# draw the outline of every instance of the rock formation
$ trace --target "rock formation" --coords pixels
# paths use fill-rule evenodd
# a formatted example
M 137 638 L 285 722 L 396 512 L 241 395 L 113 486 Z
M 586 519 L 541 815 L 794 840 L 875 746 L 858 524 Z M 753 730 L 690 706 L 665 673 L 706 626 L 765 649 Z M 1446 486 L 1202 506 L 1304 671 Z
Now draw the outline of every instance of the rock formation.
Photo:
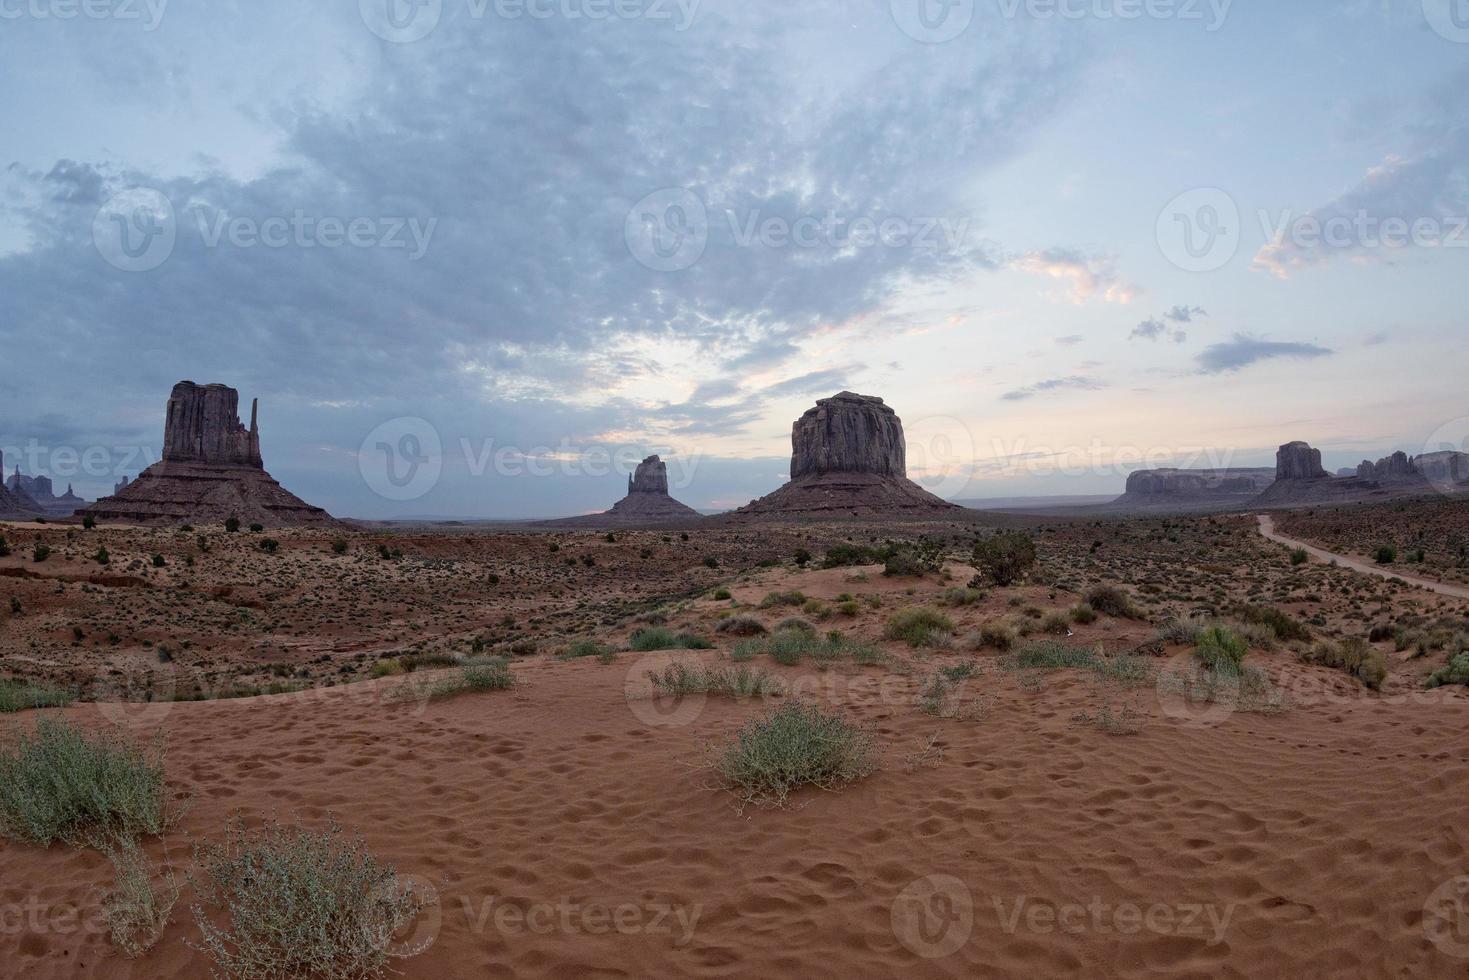
M 1442 451 L 1420 455 L 1412 460 L 1414 469 L 1435 488 L 1447 492 L 1457 492 L 1465 489 L 1469 482 L 1469 454 L 1455 451 Z
M 1158 469 L 1133 472 L 1128 478 L 1125 493 L 1111 507 L 1120 509 L 1189 510 L 1217 509 L 1246 504 L 1274 482 L 1276 471 L 1272 468 L 1238 468 L 1217 470 Z
M 845 391 L 819 402 L 792 425 L 791 479 L 784 487 L 728 515 L 735 520 L 798 518 L 811 519 L 838 519 L 919 516 L 949 516 L 963 513 L 965 509 L 933 495 L 906 477 L 906 449 L 901 420 L 880 398 Z
M 593 527 L 648 525 L 699 520 L 701 514 L 671 497 L 668 490 L 667 464 L 656 454 L 645 458 L 628 478 L 626 496 L 605 513 L 540 523 L 555 526 L 570 526 Z
M 12 491 L 8 483 L 0 483 L 0 518 L 9 519 L 25 519 L 39 515 L 42 511 L 38 503 L 32 499 L 22 490 Z M 0 476 L 3 476 L 3 453 L 0 453 Z M 16 482 L 18 483 L 19 474 L 17 469 Z
M 69 517 L 88 502 L 75 495 L 72 487 L 68 485 L 66 493 L 60 496 L 54 495 L 54 485 L 51 479 L 45 476 L 28 476 L 21 473 L 17 464 L 11 477 L 5 481 L 4 488 L 7 493 L 6 503 L 13 508 L 12 513 L 24 513 L 50 517 Z M 0 457 L 0 474 L 3 474 L 3 457 Z M 5 512 L 5 508 L 0 506 L 0 512 Z
M 1322 466 L 1321 452 L 1304 442 L 1297 441 L 1281 446 L 1277 454 L 1276 481 L 1328 479 L 1328 475 Z
M 1365 460 L 1357 467 L 1356 476 L 1361 479 L 1383 481 L 1418 480 L 1419 475 L 1413 463 L 1405 453 L 1399 451 L 1375 463 Z
M 220 523 L 234 516 L 243 524 L 259 523 L 268 527 L 305 525 L 328 526 L 338 523 L 322 509 L 311 506 L 282 488 L 263 468 L 258 427 L 258 403 L 252 403 L 251 424 L 247 430 L 237 417 L 238 395 L 235 390 L 219 384 L 201 386 L 185 380 L 174 387 L 167 406 L 163 459 L 120 487 L 117 492 L 86 509 L 85 513 L 99 519 L 132 523 Z

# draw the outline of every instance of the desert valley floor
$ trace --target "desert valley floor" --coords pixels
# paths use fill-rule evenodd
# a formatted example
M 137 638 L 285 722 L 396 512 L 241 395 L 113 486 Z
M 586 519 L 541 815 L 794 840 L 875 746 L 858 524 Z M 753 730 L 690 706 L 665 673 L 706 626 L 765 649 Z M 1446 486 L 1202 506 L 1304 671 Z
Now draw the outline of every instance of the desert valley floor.
M 1469 855 L 1466 687 L 1425 685 L 1469 637 L 1469 601 L 1299 556 L 1262 536 L 1253 514 L 1146 519 L 998 518 L 927 524 L 735 525 L 606 532 L 452 527 L 267 533 L 7 524 L 0 588 L 0 675 L 69 692 L 71 707 L 6 715 L 0 730 L 7 741 L 48 713 L 145 743 L 162 735 L 178 822 L 144 844 L 155 869 L 175 868 L 182 894 L 160 942 L 136 960 L 114 948 L 98 913 L 113 870 L 96 850 L 0 842 L 0 957 L 10 975 L 44 978 L 206 977 L 189 860 L 194 842 L 218 838 L 233 817 L 339 824 L 437 900 L 399 940 L 392 968 L 409 977 L 888 976 L 1469 977 L 1469 932 L 1441 912 L 1461 905 Z M 749 720 L 799 698 L 870 729 L 881 768 L 838 791 L 798 790 L 783 809 L 742 804 L 708 769 L 709 754 Z M 1405 575 L 1462 584 L 1469 527 L 1456 503 L 1437 500 L 1275 515 L 1278 533 L 1363 562 L 1390 543 Z M 1185 623 L 1212 618 L 1238 625 L 1267 684 L 1222 693 L 1199 690 Z M 1039 562 L 1024 584 L 972 587 L 971 545 L 1001 525 L 1033 535 Z M 681 665 L 766 675 L 761 696 L 661 695 L 654 681 Z M 472 656 L 508 658 L 513 689 L 433 698 L 433 680 Z M 941 553 L 942 571 L 890 577 L 861 550 L 923 537 Z M 1325 653 L 1348 639 L 1368 643 L 1383 673 Z M 895 638 L 893 620 L 915 606 L 932 613 L 932 629 Z M 812 639 L 790 653 L 769 639 L 795 633 Z

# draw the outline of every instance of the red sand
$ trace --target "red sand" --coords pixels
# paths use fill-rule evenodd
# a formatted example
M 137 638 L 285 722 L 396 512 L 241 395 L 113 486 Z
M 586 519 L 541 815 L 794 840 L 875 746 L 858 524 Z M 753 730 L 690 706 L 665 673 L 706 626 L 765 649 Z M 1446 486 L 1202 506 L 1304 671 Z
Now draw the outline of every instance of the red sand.
M 684 705 L 687 724 L 662 725 L 652 703 L 626 699 L 625 685 L 639 690 L 639 655 L 623 653 L 617 663 L 518 662 L 519 689 L 418 706 L 383 703 L 393 679 L 306 694 L 126 709 L 135 736 L 170 730 L 169 779 L 193 804 L 168 839 L 175 863 L 188 864 L 187 835 L 217 836 L 233 811 L 323 822 L 333 813 L 401 871 L 436 884 L 441 905 L 421 923 L 425 952 L 393 964 L 409 977 L 790 976 L 1444 977 L 1465 975 L 1469 965 L 1425 938 L 1424 905 L 1437 888 L 1469 870 L 1463 814 L 1469 775 L 1461 760 L 1469 699 L 1456 691 L 1394 699 L 1368 695 L 1341 676 L 1280 661 L 1269 664 L 1290 687 L 1315 686 L 1281 716 L 1235 715 L 1209 727 L 1168 716 L 1149 687 L 1136 700 L 1150 720 L 1142 735 L 1114 739 L 1072 719 L 1098 702 L 1092 681 L 1074 672 L 1052 674 L 1031 690 L 989 661 L 964 696 L 994 699 L 982 721 L 931 718 L 912 706 L 918 680 L 875 668 L 823 674 L 755 662 L 790 680 L 801 677 L 877 728 L 887 752 L 883 771 L 841 793 L 800 793 L 796 810 L 739 812 L 694 769 L 702 740 L 731 731 L 762 706 L 724 701 Z M 195 935 L 188 888 L 162 943 L 139 962 L 115 955 L 106 936 L 65 919 L 69 907 L 91 918 L 111 868 L 95 853 L 2 844 L 0 960 L 5 977 L 206 977 L 209 963 L 184 942 Z M 902 760 L 935 734 L 944 756 L 937 764 L 907 773 Z M 119 715 L 116 706 L 80 705 L 65 714 L 88 727 Z M 20 908 L 45 907 L 44 929 L 16 928 Z

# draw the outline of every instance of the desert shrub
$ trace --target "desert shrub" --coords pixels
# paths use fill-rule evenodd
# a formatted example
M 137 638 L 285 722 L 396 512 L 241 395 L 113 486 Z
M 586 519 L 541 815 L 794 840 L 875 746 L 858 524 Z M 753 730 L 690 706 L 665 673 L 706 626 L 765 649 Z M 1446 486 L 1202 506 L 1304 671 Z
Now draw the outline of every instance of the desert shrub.
M 831 547 L 827 552 L 822 562 L 823 568 L 832 568 L 875 564 L 886 560 L 892 549 L 878 549 L 852 544 L 841 544 Z
M 370 673 L 372 678 L 379 678 L 404 674 L 405 669 L 399 660 L 394 658 L 384 658 L 374 663 Z
M 76 845 L 86 843 L 101 846 L 107 841 L 161 833 L 167 826 L 165 776 L 161 739 L 148 752 L 112 734 L 90 736 L 60 719 L 42 718 L 33 733 L 22 733 L 13 748 L 0 753 L 0 835 L 48 847 L 57 838 Z
M 170 920 L 180 889 L 171 871 L 165 874 L 162 888 L 155 889 L 146 857 L 136 840 L 126 839 L 108 848 L 108 856 L 114 866 L 114 889 L 103 898 L 103 910 L 113 943 L 129 956 L 138 957 L 156 944 Z
M 611 648 L 592 639 L 581 639 L 573 642 L 559 652 L 556 657 L 561 660 L 571 660 L 592 657 L 604 658 L 611 652 Z
M 782 606 L 802 606 L 806 601 L 806 596 L 800 591 L 793 590 L 784 592 L 774 591 L 767 594 L 760 603 L 760 608 L 772 608 Z
M 1435 672 L 1427 678 L 1426 685 L 1429 689 L 1452 685 L 1469 685 L 1469 653 L 1461 653 L 1454 657 L 1449 664 Z
M 66 707 L 73 699 L 66 691 L 45 685 L 8 679 L 0 679 L 0 713 L 11 713 L 33 709 Z
M 712 598 L 717 601 L 729 601 L 732 597 L 731 592 L 725 588 L 721 588 L 714 591 Z
M 1099 613 L 1119 618 L 1140 619 L 1145 618 L 1145 614 L 1139 609 L 1130 595 L 1119 587 L 1108 585 L 1098 585 L 1089 590 L 1085 596 L 1086 603 Z
M 509 651 L 512 655 L 519 656 L 532 656 L 536 654 L 539 648 L 538 643 L 533 639 L 527 638 L 523 638 L 512 641 L 509 645 Z
M 884 663 L 887 655 L 872 645 L 849 641 L 836 634 L 818 637 L 814 631 L 778 630 L 770 635 L 740 642 L 730 656 L 737 662 L 746 661 L 758 655 L 767 655 L 783 666 L 795 666 L 808 656 L 819 666 L 823 667 L 837 660 L 848 659 L 859 665 L 870 665 Z
M 11 553 L 11 548 L 4 535 L 0 535 L 0 557 L 8 557 Z
M 896 547 L 886 556 L 883 575 L 891 577 L 918 577 L 942 571 L 944 556 L 943 547 L 940 542 L 924 538 L 916 542 Z
M 392 867 L 379 862 L 360 839 L 347 840 L 335 823 L 321 833 L 272 822 L 253 832 L 237 821 L 228 826 L 223 844 L 202 843 L 194 849 L 199 872 L 195 884 L 202 903 L 193 909 L 202 937 L 197 947 L 211 956 L 222 974 L 243 980 L 272 980 L 279 977 L 309 976 L 341 980 L 375 977 L 384 974 L 393 937 L 412 922 L 432 900 L 413 885 L 399 880 Z M 220 925 L 205 906 L 221 911 L 225 922 Z
M 333 552 L 338 555 L 342 555 L 346 553 L 348 549 L 348 543 L 345 538 L 339 537 L 333 540 L 331 546 Z
M 22 610 L 22 605 L 18 597 L 11 596 L 9 600 L 9 609 L 12 615 L 19 615 Z
M 224 526 L 226 531 L 230 533 L 238 532 L 240 525 L 239 519 L 235 517 L 231 517 L 226 519 Z
M 955 587 L 945 590 L 939 597 L 940 604 L 953 607 L 966 607 L 981 602 L 985 596 L 983 592 L 976 589 Z
M 278 552 L 279 547 L 279 543 L 276 539 L 270 538 L 264 538 L 259 543 L 259 549 L 273 555 Z
M 867 776 L 877 769 L 872 733 L 849 722 L 839 713 L 827 713 L 805 701 L 794 701 L 746 724 L 722 750 L 712 751 L 711 765 L 724 784 L 746 804 L 766 806 L 785 806 L 792 791 L 806 785 L 833 791 Z
M 799 617 L 789 617 L 778 623 L 776 627 L 777 632 L 786 630 L 798 632 L 813 636 L 815 635 L 817 631 L 814 625 L 808 621 Z
M 1311 640 L 1311 632 L 1306 625 L 1283 611 L 1271 606 L 1255 605 L 1242 605 L 1233 609 L 1230 614 L 1245 623 L 1268 627 L 1276 639 L 1285 642 Z
M 1072 608 L 1070 612 L 1070 618 L 1076 623 L 1080 625 L 1088 625 L 1095 622 L 1098 617 L 1097 611 L 1088 603 L 1083 602 Z
M 32 556 L 35 563 L 45 562 L 51 553 L 50 547 L 44 544 L 36 544 L 33 549 Z
M 810 551 L 804 548 L 797 548 L 794 553 L 793 558 L 796 565 L 803 568 L 811 561 L 812 555 Z
M 630 646 L 634 651 L 643 652 L 671 649 L 710 649 L 712 645 L 709 641 L 688 633 L 676 634 L 670 629 L 660 626 L 651 626 L 637 630 L 631 637 Z
M 263 532 L 264 528 L 263 524 L 257 523 L 251 523 L 248 530 L 252 533 L 259 533 Z
M 1387 565 L 1393 564 L 1397 560 L 1398 554 L 1397 549 L 1390 545 L 1378 546 L 1374 553 L 1374 559 L 1378 564 Z
M 152 555 L 151 562 L 154 568 L 162 568 L 166 566 L 166 559 L 160 554 Z
M 90 515 L 85 515 L 82 519 L 82 525 L 85 530 L 90 530 L 96 528 L 96 518 Z
M 467 664 L 461 668 L 461 676 L 466 690 L 473 692 L 482 692 L 512 689 L 515 684 L 515 678 L 507 662 L 500 660 L 493 660 L 483 663 Z
M 1036 563 L 1036 550 L 1034 540 L 1021 531 L 999 533 L 976 543 L 973 550 L 973 563 L 989 581 L 998 586 L 1009 586 L 1021 581 Z
M 981 646 L 993 648 L 1003 652 L 1011 650 L 1019 640 L 1014 628 L 1005 622 L 993 621 L 982 625 L 978 632 L 978 639 Z
M 1125 685 L 1135 685 L 1151 683 L 1155 676 L 1155 671 L 1149 658 L 1124 653 L 1097 659 L 1093 668 L 1097 674 L 1105 679 Z
M 735 636 L 751 636 L 764 634 L 767 630 L 764 624 L 754 617 L 746 615 L 732 615 L 724 618 L 717 623 L 715 629 L 717 633 Z
M 1052 635 L 1067 636 L 1071 631 L 1071 617 L 1069 613 L 1061 611 L 1053 611 L 1044 615 L 1040 623 L 1041 632 Z
M 1328 641 L 1319 642 L 1300 657 L 1304 662 L 1339 670 L 1359 679 L 1364 685 L 1373 690 L 1379 689 L 1388 672 L 1386 656 L 1360 638 L 1352 638 L 1339 643 Z
M 1004 665 L 1010 669 L 1058 670 L 1062 669 L 1095 667 L 1098 659 L 1094 651 L 1089 648 L 1049 640 L 1032 643 L 1015 652 Z
M 1370 628 L 1368 639 L 1370 643 L 1376 643 L 1391 640 L 1395 641 L 1405 632 L 1390 624 L 1379 624 Z M 1399 651 L 1406 647 L 1399 647 Z
M 1201 633 L 1194 650 L 1194 655 L 1206 669 L 1221 670 L 1237 673 L 1248 650 L 1248 643 L 1234 631 L 1225 626 L 1213 626 L 1205 628 Z
M 460 663 L 459 659 L 451 653 L 440 651 L 431 651 L 403 655 L 396 658 L 404 672 L 410 672 L 456 666 Z
M 1309 560 L 1309 553 L 1303 548 L 1296 548 L 1290 552 L 1290 559 L 1292 566 L 1300 566 L 1306 564 Z
M 1285 695 L 1273 686 L 1265 672 L 1253 667 L 1241 667 L 1237 671 L 1223 670 L 1207 670 L 1197 664 L 1165 672 L 1158 680 L 1159 694 L 1180 696 L 1188 702 L 1228 704 L 1236 711 L 1249 713 L 1274 714 L 1284 711 L 1287 706 Z
M 902 610 L 889 618 L 884 634 L 887 639 L 905 641 L 915 647 L 931 645 L 936 634 L 952 634 L 955 625 L 950 619 L 936 610 L 929 607 L 917 606 Z

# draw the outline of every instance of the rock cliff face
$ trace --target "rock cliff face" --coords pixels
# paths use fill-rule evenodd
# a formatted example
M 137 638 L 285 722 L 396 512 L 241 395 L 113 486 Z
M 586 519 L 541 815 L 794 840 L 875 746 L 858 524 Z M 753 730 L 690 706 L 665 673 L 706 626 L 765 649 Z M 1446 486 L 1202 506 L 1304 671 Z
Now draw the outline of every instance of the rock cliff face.
M 7 483 L 0 483 L 0 517 L 12 519 L 21 519 L 37 515 L 41 512 L 37 504 L 21 491 L 12 491 Z M 3 476 L 4 468 L 3 453 L 0 453 L 0 476 Z
M 257 420 L 258 400 L 252 403 L 251 422 L 248 431 L 238 419 L 238 392 L 219 383 L 201 386 L 185 380 L 175 386 L 168 401 L 164 437 L 163 460 L 169 462 L 188 462 L 249 465 L 262 468 Z
M 1356 475 L 1359 479 L 1385 481 L 1397 481 L 1418 479 L 1419 475 L 1412 462 L 1405 453 L 1400 451 L 1375 463 L 1365 460 L 1357 468 Z
M 72 486 L 68 485 L 66 492 L 60 496 L 55 495 L 53 482 L 48 476 L 28 476 L 21 473 L 18 464 L 11 477 L 5 481 L 5 488 L 9 493 L 10 500 L 18 511 L 53 517 L 69 517 L 88 502 L 74 494 Z M 0 473 L 3 473 L 3 458 L 0 458 Z
M 1469 454 L 1453 451 L 1443 451 L 1418 456 L 1413 459 L 1413 468 L 1436 488 L 1441 490 L 1454 491 L 1464 488 L 1469 482 Z
M 879 397 L 844 392 L 820 401 L 793 424 L 791 479 L 784 487 L 726 516 L 730 520 L 831 520 L 947 516 L 964 513 L 964 509 L 932 494 L 906 478 L 906 449 L 901 420 Z
M 1276 481 L 1328 479 L 1328 475 L 1322 466 L 1321 452 L 1304 442 L 1297 441 L 1281 446 L 1277 454 Z
M 832 397 L 821 400 L 794 423 L 792 433 L 793 452 L 790 476 L 792 480 L 832 473 L 863 473 L 906 479 L 906 446 L 901 422 L 894 410 L 885 405 L 882 398 L 844 391 Z
M 221 523 L 232 517 L 244 524 L 259 523 L 268 527 L 308 525 L 333 527 L 338 523 L 322 509 L 311 506 L 281 487 L 264 469 L 260 451 L 257 405 L 252 405 L 251 425 L 247 430 L 237 417 L 238 395 L 234 389 L 215 384 L 201 386 L 185 380 L 174 387 L 167 406 L 163 459 L 84 511 L 99 520 L 142 524 Z
M 642 461 L 636 468 L 635 473 L 629 476 L 627 493 L 631 495 L 635 493 L 668 495 L 667 465 L 656 453 Z
M 1111 506 L 1123 509 L 1203 510 L 1224 508 L 1246 503 L 1274 482 L 1275 470 L 1268 468 L 1239 468 L 1218 470 L 1195 470 L 1165 469 L 1138 471 L 1129 476 L 1124 494 Z

